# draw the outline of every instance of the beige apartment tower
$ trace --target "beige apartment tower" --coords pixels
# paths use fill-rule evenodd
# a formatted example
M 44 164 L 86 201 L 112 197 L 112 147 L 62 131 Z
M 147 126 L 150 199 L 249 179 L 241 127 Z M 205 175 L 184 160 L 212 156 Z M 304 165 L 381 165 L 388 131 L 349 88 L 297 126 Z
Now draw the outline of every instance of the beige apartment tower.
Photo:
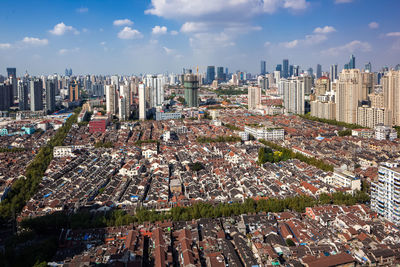
M 248 109 L 251 110 L 256 109 L 261 103 L 261 88 L 259 87 L 249 87 L 248 90 Z
M 336 120 L 348 123 L 355 124 L 357 123 L 357 112 L 359 104 L 363 99 L 362 84 L 362 77 L 359 69 L 345 69 L 340 73 L 336 91 Z
M 384 99 L 384 104 L 385 108 L 388 112 L 392 114 L 392 124 L 395 125 L 400 126 L 400 71 L 395 71 L 391 70 L 382 78 L 382 82 Z

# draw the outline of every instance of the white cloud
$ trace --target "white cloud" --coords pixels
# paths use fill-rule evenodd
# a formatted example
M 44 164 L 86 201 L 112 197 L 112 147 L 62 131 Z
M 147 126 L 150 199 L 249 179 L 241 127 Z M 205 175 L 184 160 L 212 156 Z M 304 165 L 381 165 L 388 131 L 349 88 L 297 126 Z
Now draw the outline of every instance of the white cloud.
M 369 28 L 374 29 L 380 28 L 379 27 L 379 23 L 375 22 L 372 22 L 368 24 Z
M 143 35 L 137 30 L 130 27 L 126 26 L 118 34 L 118 38 L 123 39 L 139 39 L 143 37 Z
M 76 8 L 76 12 L 81 13 L 86 13 L 90 10 L 86 7 L 82 7 L 77 9 Z
M 189 1 L 185 0 L 172 0 L 168 1 L 162 0 L 151 0 L 151 8 L 145 11 L 145 13 L 167 18 L 182 19 L 208 17 L 213 16 L 217 18 L 223 16 L 231 19 L 233 18 L 237 19 L 245 17 L 251 17 L 256 14 L 265 13 L 274 13 L 280 8 L 292 10 L 303 10 L 307 8 L 309 4 L 306 0 L 262 0 L 264 1 L 256 0 L 214 0 L 210 1 L 198 0 L 193 0 Z M 232 15 L 236 13 L 236 17 Z
M 299 40 L 292 40 L 294 41 L 286 42 L 282 43 L 283 46 L 287 48 L 292 48 L 296 47 L 299 43 Z
M 189 38 L 190 43 L 191 47 L 195 49 L 196 50 L 214 50 L 218 48 L 224 48 L 234 46 L 236 45 L 234 41 L 233 40 L 233 36 L 230 35 L 224 32 L 218 33 L 209 33 L 203 32 L 205 33 L 196 33 L 193 37 Z
M 386 36 L 391 37 L 400 37 L 400 32 L 389 32 L 391 33 L 387 33 Z
M 264 43 L 264 47 L 269 47 L 271 44 L 272 43 L 268 41 Z
M 326 26 L 324 27 L 318 27 L 314 29 L 314 33 L 323 34 L 331 33 L 332 32 L 336 32 L 336 29 L 334 27 L 330 26 Z
M 0 43 L 0 49 L 8 49 L 12 47 L 10 43 Z
M 304 0 L 285 0 L 284 3 L 283 7 L 286 8 L 288 8 L 294 10 L 301 10 L 306 9 L 309 4 L 309 3 Z
M 350 3 L 354 1 L 355 0 L 335 0 L 335 4 Z
M 164 46 L 163 48 L 167 55 L 173 54 L 175 51 L 172 49 L 168 48 Z
M 118 19 L 120 20 L 115 20 L 113 23 L 114 26 L 118 26 L 133 25 L 133 21 L 132 21 L 129 19 Z
M 60 55 L 72 54 L 80 51 L 80 48 L 74 48 L 72 49 L 60 49 L 59 52 Z
M 21 41 L 25 44 L 27 44 L 37 46 L 43 46 L 48 44 L 48 40 L 46 39 L 42 39 L 31 37 L 26 37 Z
M 175 30 L 173 30 L 169 33 L 172 35 L 178 35 L 179 32 Z
M 75 27 L 65 25 L 63 22 L 60 23 L 54 26 L 53 30 L 50 30 L 49 32 L 54 35 L 59 35 L 57 36 L 63 35 L 67 32 L 71 32 L 75 34 L 79 34 L 79 31 L 74 28 Z
M 335 32 L 336 30 L 334 27 L 330 26 L 326 26 L 322 27 L 318 27 L 314 29 L 313 34 L 307 35 L 302 39 L 297 39 L 292 41 L 280 43 L 282 44 L 280 45 L 286 48 L 294 48 L 300 45 L 310 46 L 318 44 L 323 42 L 327 40 L 328 39 L 327 34 L 332 33 L 330 32 Z
M 167 32 L 167 27 L 165 26 L 158 26 L 158 25 L 152 28 L 152 34 L 159 35 L 166 34 Z
M 360 51 L 365 52 L 371 51 L 371 46 L 368 42 L 364 42 L 357 40 L 353 41 L 341 46 L 329 48 L 329 49 L 321 51 L 321 53 L 327 55 L 332 56 L 336 56 L 345 53 L 352 53 L 356 51 Z
M 185 22 L 182 26 L 180 30 L 181 32 L 186 33 L 190 33 L 197 32 L 206 31 L 208 30 L 208 26 L 206 23 L 202 22 Z
M 106 42 L 104 41 L 99 44 L 103 46 L 106 45 Z

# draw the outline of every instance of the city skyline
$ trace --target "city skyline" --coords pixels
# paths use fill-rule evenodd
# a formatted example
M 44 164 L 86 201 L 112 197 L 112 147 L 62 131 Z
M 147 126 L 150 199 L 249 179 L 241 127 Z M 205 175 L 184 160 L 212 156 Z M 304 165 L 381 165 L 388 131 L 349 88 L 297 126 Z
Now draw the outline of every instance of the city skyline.
M 3 4 L 4 16 L 0 20 L 3 25 L 13 25 L 4 29 L 0 42 L 0 73 L 4 75 L 7 67 L 15 67 L 19 70 L 18 77 L 27 70 L 32 75 L 42 74 L 63 73 L 66 67 L 71 67 L 76 74 L 126 74 L 180 72 L 182 67 L 195 69 L 199 65 L 200 71 L 205 72 L 208 65 L 227 66 L 231 70 L 241 70 L 253 73 L 259 73 L 260 60 L 267 60 L 266 70 L 270 72 L 285 59 L 289 59 L 289 63 L 299 65 L 304 70 L 321 63 L 323 71 L 328 71 L 331 64 L 337 64 L 341 70 L 351 54 L 357 55 L 357 68 L 363 68 L 366 63 L 371 62 L 373 72 L 384 66 L 395 67 L 400 47 L 400 23 L 396 18 L 396 11 L 400 6 L 399 2 L 392 0 L 381 3 L 369 0 L 361 1 L 322 0 L 226 1 L 192 1 L 188 4 L 181 0 L 163 1 L 156 0 L 148 1 L 105 1 L 93 3 L 78 1 L 38 2 L 5 0 Z M 47 14 L 39 19 L 31 14 Z

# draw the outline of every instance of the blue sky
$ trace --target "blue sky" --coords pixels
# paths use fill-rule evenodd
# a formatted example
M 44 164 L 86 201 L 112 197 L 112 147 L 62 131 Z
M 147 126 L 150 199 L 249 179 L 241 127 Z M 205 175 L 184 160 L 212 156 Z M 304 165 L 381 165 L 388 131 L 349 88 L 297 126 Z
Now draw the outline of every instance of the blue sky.
M 30 75 L 64 73 L 65 67 L 70 67 L 78 74 L 130 74 L 172 72 L 180 72 L 184 67 L 205 70 L 207 65 L 225 66 L 232 71 L 239 70 L 258 73 L 261 59 L 267 60 L 267 70 L 271 71 L 284 58 L 288 58 L 290 63 L 300 65 L 302 69 L 315 68 L 317 63 L 322 64 L 324 72 L 328 70 L 330 64 L 337 63 L 341 69 L 351 53 L 355 53 L 357 67 L 363 67 L 366 62 L 371 61 L 374 70 L 400 63 L 400 1 L 396 0 L 190 0 L 90 0 L 83 1 L 71 0 L 2 0 L 0 47 L 0 73 L 5 74 L 6 67 L 16 66 L 19 75 L 27 70 Z

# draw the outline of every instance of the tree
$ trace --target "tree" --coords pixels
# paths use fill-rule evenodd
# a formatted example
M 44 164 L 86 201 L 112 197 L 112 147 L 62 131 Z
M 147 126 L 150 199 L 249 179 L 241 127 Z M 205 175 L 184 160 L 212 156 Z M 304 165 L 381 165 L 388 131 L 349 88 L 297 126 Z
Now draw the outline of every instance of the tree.
M 296 246 L 293 240 L 289 238 L 286 239 L 286 244 L 291 247 Z

